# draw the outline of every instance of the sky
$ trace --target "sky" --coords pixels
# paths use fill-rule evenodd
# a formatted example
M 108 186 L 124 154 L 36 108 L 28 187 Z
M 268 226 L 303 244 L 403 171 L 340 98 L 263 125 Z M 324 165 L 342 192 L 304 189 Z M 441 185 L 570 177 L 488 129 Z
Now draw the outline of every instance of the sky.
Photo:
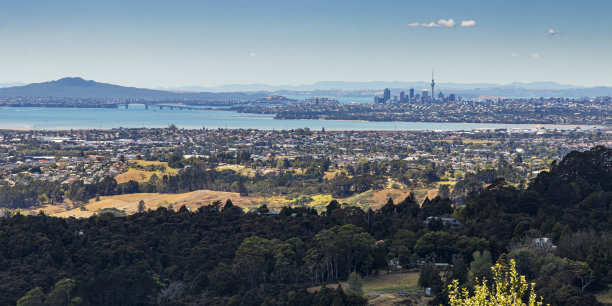
M 341 0 L 221 0 L 217 1 L 91 0 L 1 0 L 0 5 L 0 83 L 21 82 L 41 82 L 70 76 L 123 85 L 149 88 L 238 84 L 300 85 L 323 81 L 427 81 L 435 69 L 436 82 L 475 83 L 498 83 L 550 81 L 583 86 L 612 86 L 612 0 L 581 1 L 485 0 L 481 1 L 443 0 L 416 1 L 412 0 Z

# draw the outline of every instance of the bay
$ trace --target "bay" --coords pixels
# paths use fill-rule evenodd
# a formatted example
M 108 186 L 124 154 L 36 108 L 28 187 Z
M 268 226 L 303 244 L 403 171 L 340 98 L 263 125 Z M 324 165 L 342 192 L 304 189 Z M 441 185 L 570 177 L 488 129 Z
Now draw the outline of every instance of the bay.
M 0 108 L 0 129 L 29 129 L 52 130 L 85 129 L 138 128 L 155 128 L 168 127 L 171 123 L 181 128 L 214 128 L 279 130 L 286 129 L 309 128 L 315 130 L 319 130 L 323 128 L 327 130 L 464 130 L 487 129 L 534 129 L 540 125 L 514 124 L 447 123 L 413 122 L 379 122 L 328 120 L 277 120 L 271 115 L 237 113 L 232 111 L 226 111 L 214 109 L 208 110 L 183 110 L 176 108 L 172 110 L 166 107 L 162 111 L 157 107 L 152 107 L 145 109 L 144 105 L 130 104 L 128 108 L 49 108 L 27 107 L 8 107 Z M 546 125 L 547 129 L 573 129 L 577 126 L 557 125 Z M 583 129 L 596 128 L 593 126 L 579 126 Z

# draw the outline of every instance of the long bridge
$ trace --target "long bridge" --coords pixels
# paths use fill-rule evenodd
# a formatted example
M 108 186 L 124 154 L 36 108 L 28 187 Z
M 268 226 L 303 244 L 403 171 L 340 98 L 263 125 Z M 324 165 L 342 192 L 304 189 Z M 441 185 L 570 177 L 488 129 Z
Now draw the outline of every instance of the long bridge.
M 149 107 L 158 107 L 160 111 L 161 110 L 165 108 L 169 108 L 171 110 L 177 109 L 184 110 L 207 110 L 205 109 L 206 108 L 183 105 L 169 104 L 154 104 L 144 103 L 145 107 L 145 109 L 149 109 Z M 119 107 L 124 106 L 127 110 L 129 107 L 129 103 L 123 103 L 116 105 Z M 143 104 L 141 103 L 131 103 L 134 104 Z

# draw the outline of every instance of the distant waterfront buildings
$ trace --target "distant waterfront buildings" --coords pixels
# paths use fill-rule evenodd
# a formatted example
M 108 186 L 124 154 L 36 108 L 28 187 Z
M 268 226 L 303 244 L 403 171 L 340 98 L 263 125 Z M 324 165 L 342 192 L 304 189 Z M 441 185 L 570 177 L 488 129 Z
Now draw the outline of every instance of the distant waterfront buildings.
M 385 88 L 383 98 L 387 101 L 389 101 L 391 97 L 391 96 L 389 88 Z
M 428 98 L 429 98 L 429 94 L 428 89 L 423 89 L 421 93 L 421 100 L 423 100 L 423 102 L 427 102 Z
M 382 97 L 374 96 L 373 101 L 375 103 L 383 104 L 386 103 L 400 103 L 419 102 L 423 103 L 434 102 L 452 102 L 457 101 L 456 95 L 452 93 L 447 96 L 440 92 L 435 96 L 435 87 L 436 85 L 433 72 L 432 70 L 432 80 L 430 86 L 432 90 L 426 88 L 422 90 L 420 94 L 415 94 L 415 88 L 410 88 L 407 95 L 405 90 L 399 91 L 399 96 L 394 95 L 392 99 L 391 91 L 388 87 L 384 89 Z

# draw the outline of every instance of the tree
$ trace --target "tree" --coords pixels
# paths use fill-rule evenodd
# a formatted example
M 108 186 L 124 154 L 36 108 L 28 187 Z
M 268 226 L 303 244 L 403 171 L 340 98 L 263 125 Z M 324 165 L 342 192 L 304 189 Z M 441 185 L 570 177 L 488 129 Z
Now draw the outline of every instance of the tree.
M 232 267 L 220 261 L 207 275 L 208 283 L 208 289 L 212 292 L 218 295 L 227 295 L 231 294 L 235 291 L 236 285 L 236 280 L 234 272 Z
M 66 278 L 61 280 L 56 283 L 53 289 L 47 296 L 45 300 L 45 305 L 58 306 L 67 305 L 71 305 L 72 296 L 72 292 L 75 286 L 75 281 L 72 279 Z
M 243 212 L 241 208 L 232 204 L 234 203 L 230 200 L 232 199 L 227 199 L 221 211 L 224 214 L 231 215 L 235 215 L 237 216 L 242 214 Z
M 450 190 L 449 185 L 443 184 L 441 184 L 438 189 L 438 196 L 443 199 L 445 198 L 449 198 L 450 194 Z
M 281 170 L 286 169 L 290 166 L 289 161 L 286 159 L 279 159 L 277 162 L 277 169 Z
M 43 291 L 41 287 L 36 287 L 31 290 L 27 292 L 24 296 L 17 301 L 17 306 L 39 306 L 43 305 L 43 300 L 45 296 Z
M 258 210 L 256 210 L 258 214 L 265 214 L 269 212 L 270 211 L 266 204 L 262 204 L 261 206 L 256 209 Z
M 587 263 L 581 262 L 574 262 L 572 266 L 572 270 L 580 281 L 580 287 L 583 292 L 589 286 L 590 286 L 593 281 L 594 277 L 594 273 Z
M 452 279 L 454 279 L 458 280 L 459 284 L 463 284 L 467 282 L 468 278 L 468 272 L 469 274 L 468 268 L 462 256 L 458 254 L 454 254 L 453 257 L 451 275 Z
M 332 200 L 326 207 L 326 213 L 329 217 L 333 211 L 340 208 L 340 205 L 338 201 L 336 200 Z
M 451 306 L 476 305 L 523 305 L 528 306 L 543 305 L 541 298 L 539 301 L 535 293 L 535 283 L 528 284 L 524 276 L 518 274 L 514 260 L 510 260 L 510 264 L 508 268 L 503 267 L 501 263 L 497 263 L 492 269 L 494 282 L 488 287 L 487 280 L 483 279 L 481 283 L 474 286 L 474 292 L 472 296 L 466 287 L 459 289 L 459 282 L 455 279 L 449 287 L 449 298 Z M 523 302 L 525 297 L 527 297 L 527 303 Z
M 361 295 L 363 291 L 363 282 L 359 274 L 355 272 L 353 272 L 349 275 L 348 280 L 348 286 L 346 290 L 347 293 L 350 294 Z
M 138 204 L 138 212 L 141 213 L 146 211 L 146 207 L 145 202 L 144 200 L 140 200 Z
M 418 239 L 414 248 L 416 253 L 423 257 L 431 255 L 436 256 L 435 260 L 448 262 L 452 259 L 451 255 L 459 250 L 455 249 L 454 245 L 457 241 L 457 237 L 456 235 L 441 231 L 437 231 L 433 232 L 429 232 L 422 236 Z
M 270 260 L 273 255 L 272 252 L 271 241 L 267 239 L 256 236 L 252 236 L 245 239 L 241 244 L 236 252 L 235 258 L 238 270 L 246 276 L 252 288 L 254 288 L 261 280 L 266 281 L 266 263 Z
M 371 261 L 370 253 L 374 242 L 372 236 L 361 228 L 351 224 L 347 224 L 342 226 L 337 225 L 331 228 L 323 230 L 316 234 L 313 247 L 309 250 L 311 257 L 316 259 L 321 266 L 325 268 L 324 274 L 330 279 L 336 279 L 342 276 L 347 276 L 354 271 L 362 271 L 366 272 L 370 269 Z M 366 259 L 370 257 L 370 262 Z
M 478 279 L 478 278 L 482 279 L 488 277 L 490 273 L 490 268 L 492 264 L 491 253 L 485 250 L 484 252 L 476 251 L 472 254 L 474 259 L 470 264 L 470 272 L 473 279 Z
M 443 283 L 440 276 L 440 272 L 433 262 L 427 262 L 421 266 L 418 283 L 419 286 L 426 288 L 431 288 L 433 294 L 438 293 L 442 289 Z

